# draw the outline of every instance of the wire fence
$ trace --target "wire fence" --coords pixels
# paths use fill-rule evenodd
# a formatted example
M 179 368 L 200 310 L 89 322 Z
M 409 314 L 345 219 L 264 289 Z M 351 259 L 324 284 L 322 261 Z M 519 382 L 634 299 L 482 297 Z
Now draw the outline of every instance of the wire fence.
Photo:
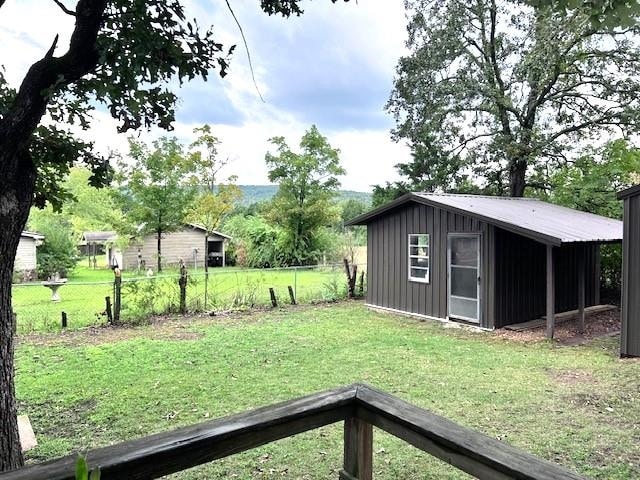
M 188 312 L 240 310 L 273 306 L 272 292 L 279 307 L 294 302 L 301 304 L 328 301 L 335 301 L 348 297 L 348 282 L 344 265 L 335 265 L 262 269 L 218 268 L 209 270 L 208 275 L 201 271 L 188 273 L 185 289 L 185 305 Z M 73 329 L 108 324 L 116 296 L 114 281 L 99 282 L 70 282 L 61 284 L 55 290 L 41 282 L 14 284 L 12 292 L 13 309 L 17 317 L 17 332 L 24 333 L 61 330 L 64 321 L 67 328 Z M 179 274 L 145 277 L 122 278 L 120 292 L 120 323 L 141 323 L 153 316 L 180 312 L 180 297 Z M 365 265 L 357 265 L 356 294 L 362 295 L 366 290 Z

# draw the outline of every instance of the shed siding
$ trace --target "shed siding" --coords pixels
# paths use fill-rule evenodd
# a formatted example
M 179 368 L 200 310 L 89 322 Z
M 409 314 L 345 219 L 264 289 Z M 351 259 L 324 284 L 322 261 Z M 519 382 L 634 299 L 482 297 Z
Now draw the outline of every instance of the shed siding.
M 197 263 L 197 268 L 204 268 L 205 242 L 205 234 L 202 230 L 190 228 L 186 228 L 180 231 L 168 233 L 162 235 L 161 249 L 163 260 L 163 265 L 176 265 L 181 257 L 189 266 L 194 266 L 193 257 L 193 248 L 198 248 Z M 122 260 L 124 269 L 137 268 L 138 260 L 138 249 L 140 248 L 142 257 L 145 261 L 147 266 L 154 267 L 157 260 L 157 237 L 154 233 L 144 237 L 141 242 L 131 244 L 124 250 Z M 218 240 L 221 238 L 213 236 L 209 240 Z
M 539 318 L 545 314 L 546 304 L 545 290 L 546 284 L 545 245 L 499 228 L 495 228 L 495 322 L 495 328 Z M 585 301 L 587 306 L 597 305 L 599 288 L 599 275 L 598 268 L 599 246 L 592 244 L 570 244 L 554 248 L 555 279 L 555 312 L 562 312 L 578 308 L 578 259 L 580 254 L 586 254 L 585 271 L 593 273 L 586 275 Z
M 14 266 L 14 271 L 26 271 L 35 270 L 37 262 L 36 255 L 36 242 L 33 238 L 21 236 L 17 249 Z
M 622 301 L 622 319 L 623 325 L 621 339 L 621 356 L 640 356 L 640 195 L 636 195 L 625 198 L 624 203 L 624 229 L 623 254 Z
M 480 233 L 481 263 L 481 325 L 490 329 L 493 325 L 493 267 L 490 263 L 493 250 L 494 228 L 486 223 L 472 218 L 422 204 L 409 204 L 379 217 L 368 224 L 368 283 L 367 300 L 369 304 L 411 313 L 447 319 L 447 233 Z M 430 283 L 425 283 L 408 281 L 408 235 L 413 233 L 426 233 L 430 235 Z

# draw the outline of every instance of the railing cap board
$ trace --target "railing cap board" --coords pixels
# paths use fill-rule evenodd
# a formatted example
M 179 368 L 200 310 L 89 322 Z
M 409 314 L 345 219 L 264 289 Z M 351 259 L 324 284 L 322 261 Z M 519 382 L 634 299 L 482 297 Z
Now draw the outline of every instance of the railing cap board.
M 495 479 L 576 480 L 584 478 L 561 467 L 432 413 L 364 384 L 354 384 L 242 413 L 94 450 L 87 454 L 90 467 L 100 466 L 105 480 L 112 478 L 145 479 L 156 478 L 262 445 L 266 443 L 355 416 L 376 426 L 479 478 Z M 0 480 L 73 480 L 75 456 L 66 457 L 0 475 Z
M 426 451 L 479 478 L 496 479 L 498 474 L 505 478 L 540 480 L 582 480 L 586 477 L 575 474 L 556 464 L 547 461 L 476 431 L 462 426 L 450 420 L 413 405 L 396 397 L 366 385 L 359 385 L 356 394 L 356 398 L 361 407 L 356 410 L 356 415 L 378 427 L 405 440 Z M 416 443 L 411 440 L 418 438 Z
M 315 428 L 342 420 L 352 413 L 356 387 L 348 386 L 319 393 L 234 415 L 93 450 L 86 455 L 90 468 L 101 467 L 102 478 L 152 479 L 176 472 Z M 77 455 L 65 457 L 0 475 L 0 480 L 74 480 L 74 468 Z

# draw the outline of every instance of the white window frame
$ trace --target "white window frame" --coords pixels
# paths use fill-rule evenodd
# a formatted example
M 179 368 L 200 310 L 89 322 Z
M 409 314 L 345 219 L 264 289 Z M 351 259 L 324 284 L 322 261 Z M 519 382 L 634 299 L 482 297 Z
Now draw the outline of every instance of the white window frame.
M 430 234 L 426 233 L 413 233 L 408 235 L 408 280 L 413 282 L 430 283 L 430 255 L 431 251 L 430 246 Z M 413 258 L 426 259 L 428 263 L 429 267 L 419 267 L 413 266 L 411 261 Z M 427 247 L 427 255 L 420 255 L 412 254 L 412 248 L 419 248 L 422 247 Z M 424 278 L 420 277 L 412 277 L 412 269 L 422 270 L 426 270 L 426 275 Z M 426 237 L 426 244 L 412 244 L 412 237 Z

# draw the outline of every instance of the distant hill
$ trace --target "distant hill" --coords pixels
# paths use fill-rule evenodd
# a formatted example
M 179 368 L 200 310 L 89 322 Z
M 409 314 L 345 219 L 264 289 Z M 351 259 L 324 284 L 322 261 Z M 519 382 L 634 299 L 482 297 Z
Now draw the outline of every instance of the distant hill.
M 239 185 L 240 189 L 242 190 L 243 196 L 241 203 L 244 205 L 250 205 L 254 203 L 270 200 L 276 193 L 278 189 L 277 185 Z M 339 190 L 339 196 L 340 200 L 356 199 L 368 204 L 371 204 L 371 193 L 365 192 L 360 192 L 349 190 Z

